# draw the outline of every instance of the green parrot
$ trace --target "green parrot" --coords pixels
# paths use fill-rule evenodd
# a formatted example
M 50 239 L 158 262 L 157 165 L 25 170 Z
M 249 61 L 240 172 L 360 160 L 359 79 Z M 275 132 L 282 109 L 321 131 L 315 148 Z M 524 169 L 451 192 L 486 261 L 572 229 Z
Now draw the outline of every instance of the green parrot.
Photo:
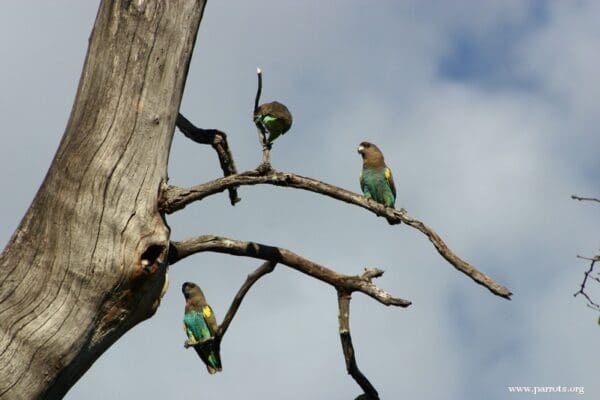
M 383 154 L 376 145 L 368 142 L 362 142 L 358 147 L 358 153 L 362 156 L 363 162 L 363 168 L 360 177 L 360 184 L 362 191 L 365 196 L 374 200 L 388 207 L 394 208 L 395 204 L 396 194 L 395 186 L 390 168 L 385 165 Z
M 214 314 L 211 308 L 207 303 L 202 291 L 196 284 L 189 282 L 185 282 L 182 286 L 182 291 L 186 301 L 184 319 L 184 329 L 187 335 L 188 339 L 185 343 L 185 347 L 193 346 L 199 356 L 206 365 L 209 373 L 213 374 L 222 370 L 220 356 L 214 342 L 210 341 L 203 345 L 195 345 L 199 342 L 214 337 L 218 327 Z
M 259 106 L 255 113 L 254 118 L 255 122 L 260 122 L 269 133 L 267 142 L 270 144 L 281 135 L 285 134 L 290 128 L 292 124 L 292 116 L 289 110 L 284 104 L 274 101 L 275 102 L 266 103 Z

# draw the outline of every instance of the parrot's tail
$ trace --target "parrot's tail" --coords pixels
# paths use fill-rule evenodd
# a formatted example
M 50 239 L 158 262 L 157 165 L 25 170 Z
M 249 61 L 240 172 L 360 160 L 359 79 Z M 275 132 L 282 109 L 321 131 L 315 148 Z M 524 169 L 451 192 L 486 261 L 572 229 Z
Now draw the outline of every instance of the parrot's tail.
M 212 350 L 209 355 L 208 358 L 208 365 L 209 365 L 216 371 L 214 372 L 218 372 L 222 371 L 222 367 L 221 363 L 220 356 L 216 351 Z
M 196 346 L 195 349 L 198 354 L 206 366 L 208 371 L 211 375 L 216 373 L 222 371 L 222 366 L 219 354 L 210 346 Z

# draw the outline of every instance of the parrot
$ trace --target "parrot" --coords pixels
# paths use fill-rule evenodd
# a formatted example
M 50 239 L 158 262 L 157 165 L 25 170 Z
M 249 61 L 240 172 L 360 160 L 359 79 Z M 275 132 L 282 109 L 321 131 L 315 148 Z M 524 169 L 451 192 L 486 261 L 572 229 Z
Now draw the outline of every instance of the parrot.
M 267 141 L 269 145 L 281 135 L 285 134 L 290 128 L 292 124 L 292 115 L 285 105 L 276 101 L 265 103 L 261 105 L 256 109 L 254 117 L 255 122 L 260 122 L 269 133 L 269 136 Z
M 202 290 L 195 284 L 191 282 L 185 282 L 182 286 L 182 291 L 186 301 L 184 319 L 184 329 L 188 338 L 185 343 L 185 347 L 193 346 L 199 356 L 206 365 L 209 374 L 213 374 L 222 370 L 220 355 L 213 341 L 210 341 L 205 344 L 196 346 L 198 342 L 213 338 L 218 328 L 215 316 L 211 308 L 207 303 Z
M 362 142 L 358 147 L 358 153 L 362 156 L 363 162 L 363 168 L 360 177 L 360 184 L 363 194 L 368 198 L 370 198 L 388 207 L 395 208 L 396 191 L 395 186 L 390 168 L 385 164 L 383 154 L 377 146 L 368 142 Z

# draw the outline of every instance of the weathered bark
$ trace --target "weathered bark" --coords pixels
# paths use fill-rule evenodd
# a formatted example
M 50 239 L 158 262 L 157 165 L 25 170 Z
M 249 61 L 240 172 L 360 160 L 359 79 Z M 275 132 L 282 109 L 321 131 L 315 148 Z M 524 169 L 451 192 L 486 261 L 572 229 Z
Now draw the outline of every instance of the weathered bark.
M 27 213 L 0 257 L 0 399 L 61 398 L 101 354 L 129 329 L 155 312 L 165 280 L 169 230 L 156 206 L 159 189 L 166 180 L 167 160 L 188 66 L 205 3 L 201 0 L 103 0 L 98 12 L 76 98 L 66 131 L 47 175 Z

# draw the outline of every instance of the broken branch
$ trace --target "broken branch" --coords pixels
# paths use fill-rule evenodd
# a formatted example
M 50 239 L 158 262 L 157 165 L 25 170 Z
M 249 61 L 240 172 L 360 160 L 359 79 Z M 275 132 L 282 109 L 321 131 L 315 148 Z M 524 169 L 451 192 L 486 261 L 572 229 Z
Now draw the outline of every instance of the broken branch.
M 347 372 L 348 372 L 363 390 L 367 399 L 372 400 L 378 400 L 379 398 L 377 391 L 366 377 L 359 369 L 356 360 L 350 332 L 349 319 L 351 294 L 341 290 L 337 291 L 339 314 L 339 332 L 346 365 Z
M 187 119 L 183 115 L 179 113 L 176 122 L 177 128 L 187 137 L 195 142 L 203 144 L 209 144 L 214 148 L 217 153 L 224 176 L 229 176 L 237 173 L 233 157 L 228 145 L 226 133 L 215 129 L 204 129 L 196 127 Z M 233 186 L 228 188 L 230 201 L 231 205 L 234 205 L 241 200 L 238 196 L 237 191 L 237 187 Z
M 262 159 L 260 164 L 257 169 L 263 172 L 267 172 L 272 170 L 270 163 L 270 151 L 271 147 L 268 143 L 266 137 L 266 132 L 265 128 L 261 122 L 257 117 L 257 114 L 260 103 L 260 99 L 262 90 L 262 73 L 260 68 L 257 68 L 257 92 L 255 98 L 254 108 L 253 113 L 253 119 L 255 123 L 260 144 L 262 148 Z

